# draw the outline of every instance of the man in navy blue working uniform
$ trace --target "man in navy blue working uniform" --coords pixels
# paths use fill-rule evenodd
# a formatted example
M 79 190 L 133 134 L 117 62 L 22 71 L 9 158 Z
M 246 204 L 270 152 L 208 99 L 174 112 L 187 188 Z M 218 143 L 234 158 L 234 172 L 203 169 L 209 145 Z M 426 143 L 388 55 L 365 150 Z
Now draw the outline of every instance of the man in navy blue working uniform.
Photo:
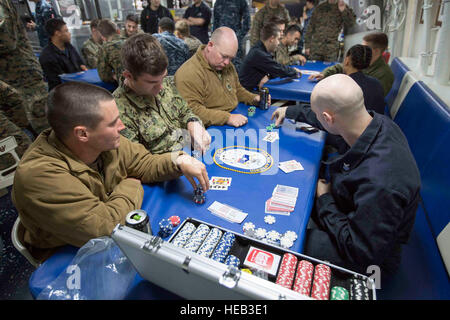
M 399 267 L 401 256 L 401 246 L 407 242 L 412 229 L 419 200 L 420 176 L 416 163 L 408 146 L 408 142 L 398 126 L 388 118 L 365 108 L 362 90 L 355 81 L 346 75 L 339 74 L 328 77 L 317 84 L 311 95 L 311 108 L 318 120 L 329 133 L 342 136 L 350 148 L 346 153 L 324 163 L 329 167 L 330 183 L 320 178 L 317 185 L 315 207 L 311 215 L 313 221 L 307 230 L 305 246 L 305 254 L 357 271 L 365 273 L 369 265 L 378 265 L 383 272 L 394 272 Z
M 197 38 L 204 44 L 207 44 L 209 40 L 208 30 L 211 19 L 211 10 L 208 5 L 201 0 L 193 0 L 193 4 L 187 8 L 182 18 L 186 19 L 190 27 L 190 33 Z
M 51 0 L 30 0 L 36 4 L 35 10 L 35 14 L 36 24 L 32 21 L 27 23 L 27 27 L 31 29 L 36 28 L 41 48 L 44 48 L 48 44 L 49 40 L 49 36 L 45 28 L 45 24 L 49 19 L 60 18 L 56 13 L 50 1 Z

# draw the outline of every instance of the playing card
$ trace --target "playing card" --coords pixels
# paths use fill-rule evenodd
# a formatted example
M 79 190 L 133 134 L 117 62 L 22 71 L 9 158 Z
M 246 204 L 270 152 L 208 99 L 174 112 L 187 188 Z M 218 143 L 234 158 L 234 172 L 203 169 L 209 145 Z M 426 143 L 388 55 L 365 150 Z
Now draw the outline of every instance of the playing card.
M 279 140 L 279 136 L 278 132 L 268 132 L 266 136 L 262 139 L 265 141 L 267 141 L 271 143 L 277 140 L 278 138 Z
M 212 180 L 211 182 L 210 180 L 210 188 L 208 189 L 213 190 L 220 190 L 224 191 L 228 190 L 228 186 L 223 185 L 213 184 Z
M 215 202 L 207 209 L 212 213 L 217 216 L 222 218 L 230 222 L 236 223 L 240 223 L 246 218 L 248 214 L 230 206 L 221 203 L 217 201 L 213 201 Z
M 294 160 L 289 160 L 291 161 L 287 161 L 281 162 L 279 164 L 279 168 L 285 172 L 285 173 L 289 173 L 298 170 L 304 170 L 303 166 L 298 161 Z
M 278 185 L 278 183 L 273 192 L 273 195 L 277 195 L 291 197 L 295 197 L 295 199 L 298 195 L 298 188 L 294 187 L 287 186 L 283 185 Z
M 222 177 L 212 176 L 210 180 L 213 185 L 227 186 L 227 187 L 231 185 L 231 182 L 232 178 L 230 177 Z

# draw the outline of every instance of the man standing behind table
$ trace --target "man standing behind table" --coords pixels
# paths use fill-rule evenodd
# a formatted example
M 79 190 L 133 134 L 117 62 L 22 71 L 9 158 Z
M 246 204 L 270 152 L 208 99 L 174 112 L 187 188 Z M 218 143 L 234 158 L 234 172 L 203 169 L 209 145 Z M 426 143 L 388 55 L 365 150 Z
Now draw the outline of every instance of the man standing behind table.
M 153 34 L 158 32 L 158 25 L 160 18 L 167 17 L 173 19 L 171 12 L 165 7 L 160 4 L 160 0 L 150 0 L 148 5 L 144 9 L 141 13 L 140 21 L 142 30 L 147 33 Z
M 305 43 L 304 45 L 306 57 L 308 55 L 310 60 L 330 61 L 336 61 L 339 47 L 338 36 L 343 28 L 349 28 L 355 23 L 356 17 L 352 9 L 347 6 L 343 0 L 327 0 L 316 7 L 309 22 L 307 30 L 305 34 Z
M 315 207 L 311 215 L 312 221 L 307 230 L 304 254 L 364 273 L 369 265 L 377 265 L 385 272 L 394 272 L 400 265 L 402 245 L 407 243 L 414 224 L 416 210 L 420 199 L 420 176 L 417 166 L 406 139 L 400 128 L 391 120 L 385 116 L 366 109 L 362 91 L 358 84 L 348 76 L 340 74 L 328 77 L 317 84 L 311 94 L 311 108 L 318 120 L 329 133 L 341 136 L 350 147 L 347 152 L 325 163 L 328 167 L 330 182 L 320 179 L 317 185 Z
M 59 75 L 66 73 L 73 73 L 88 70 L 77 51 L 71 44 L 71 35 L 65 22 L 61 19 L 49 19 L 46 24 L 46 28 L 47 32 L 50 36 L 50 41 L 41 53 L 39 59 L 49 86 L 49 91 L 62 82 Z
M 140 208 L 144 197 L 143 183 L 152 183 L 174 179 L 184 174 L 195 189 L 196 185 L 195 177 L 206 192 L 209 187 L 209 181 L 205 166 L 199 161 L 181 152 L 152 155 L 142 145 L 131 142 L 119 134 L 124 127 L 112 94 L 100 87 L 80 82 L 68 82 L 58 86 L 49 93 L 48 120 L 52 129 L 45 130 L 29 148 L 16 170 L 12 193 L 13 201 L 25 230 L 20 240 L 38 261 L 44 261 L 62 246 L 69 245 L 81 247 L 90 239 L 110 235 L 117 223 L 124 224 L 127 213 Z
M 202 121 L 205 126 L 218 125 L 227 125 L 239 127 L 247 123 L 248 118 L 240 114 L 230 114 L 237 106 L 240 101 L 250 105 L 255 105 L 259 103 L 260 99 L 259 95 L 253 94 L 242 87 L 235 69 L 231 61 L 236 54 L 238 46 L 238 40 L 233 30 L 227 27 L 221 27 L 214 31 L 207 45 L 203 45 L 197 50 L 196 54 L 180 67 L 175 75 L 175 80 L 176 86 L 183 98 L 187 101 L 188 105 L 193 111 Z
M 280 0 L 267 0 L 266 5 L 259 10 L 254 16 L 250 32 L 250 40 L 251 46 L 254 46 L 260 38 L 261 30 L 264 24 L 268 23 L 272 18 L 276 17 L 283 20 L 285 24 L 289 23 L 290 17 L 288 10 L 280 3 Z M 280 31 L 282 31 L 282 35 L 284 33 L 284 29 Z
M 261 88 L 269 79 L 279 77 L 292 77 L 301 73 L 297 68 L 285 66 L 274 60 L 272 55 L 280 43 L 281 33 L 277 26 L 273 23 L 269 23 L 264 25 L 261 31 L 261 38 L 250 50 L 244 60 L 239 76 L 240 81 L 244 88 L 250 91 L 254 90 L 256 88 Z
M 197 38 L 204 44 L 208 43 L 209 37 L 208 32 L 211 19 L 211 10 L 208 5 L 201 0 L 193 0 L 193 4 L 187 8 L 183 16 L 184 19 L 186 19 L 190 27 L 190 33 Z
M 142 143 L 152 154 L 159 154 L 171 151 L 181 150 L 186 142 L 182 129 L 187 131 L 195 150 L 203 152 L 208 148 L 211 139 L 198 118 L 187 105 L 177 91 L 172 77 L 167 77 L 168 60 L 163 48 L 156 38 L 147 34 L 141 34 L 130 38 L 125 44 L 122 50 L 122 59 L 124 67 L 124 81 L 113 93 L 123 122 L 126 128 L 120 133 L 132 141 Z

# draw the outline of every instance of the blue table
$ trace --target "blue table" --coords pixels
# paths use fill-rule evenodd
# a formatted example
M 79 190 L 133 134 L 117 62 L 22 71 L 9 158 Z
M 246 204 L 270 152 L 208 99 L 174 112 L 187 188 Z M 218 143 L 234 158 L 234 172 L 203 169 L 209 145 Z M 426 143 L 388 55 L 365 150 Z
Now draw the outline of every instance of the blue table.
M 67 74 L 62 74 L 60 75 L 60 79 L 64 82 L 75 81 L 80 82 L 84 82 L 99 86 L 104 88 L 110 91 L 114 91 L 117 87 L 116 84 L 103 82 L 100 78 L 98 74 L 97 69 L 90 69 L 88 70 L 75 73 Z
M 200 206 L 193 202 L 193 189 L 185 177 L 161 183 L 143 186 L 145 192 L 142 207 L 149 215 L 153 232 L 157 233 L 159 229 L 158 223 L 161 219 L 176 215 L 180 216 L 181 220 L 192 217 L 242 234 L 242 223 L 250 221 L 259 227 L 280 232 L 292 230 L 299 234 L 291 250 L 302 252 L 306 228 L 314 201 L 316 184 L 326 132 L 320 131 L 311 135 L 295 130 L 295 125 L 287 121 L 278 130 L 280 139 L 271 144 L 262 140 L 266 134 L 266 127 L 271 123 L 270 119 L 275 107 L 265 111 L 258 109 L 247 125 L 236 129 L 228 126 L 207 128 L 212 138 L 211 148 L 203 158 L 209 176 L 224 176 L 233 178 L 228 191 L 209 190 L 206 194 L 206 202 Z M 261 148 L 271 154 L 274 160 L 273 166 L 266 172 L 259 174 L 243 174 L 221 168 L 212 161 L 214 152 L 220 147 L 236 145 Z M 300 188 L 295 210 L 288 216 L 275 215 L 277 223 L 269 225 L 264 222 L 265 212 L 264 208 L 265 202 L 270 196 L 277 183 Z M 35 271 L 30 281 L 30 290 L 35 297 L 49 283 L 55 279 L 69 264 L 76 251 L 73 247 L 68 246 L 60 255 L 54 255 Z M 172 299 L 178 297 L 146 281 L 138 274 L 126 298 L 139 299 Z M 231 223 L 210 213 L 207 209 L 215 200 L 240 209 L 249 214 L 241 224 Z M 286 174 L 278 168 L 279 161 L 298 160 L 305 170 Z M 247 114 L 247 106 L 240 104 L 233 113 Z
M 309 75 L 310 77 L 310 72 L 321 72 L 326 68 L 333 65 L 337 64 L 337 62 L 308 61 L 307 61 L 304 66 L 298 65 L 292 66 L 301 70 L 306 71 L 300 79 L 295 79 L 291 82 L 282 84 L 273 84 L 273 82 L 281 80 L 280 78 L 276 78 L 270 80 L 263 86 L 268 88 L 272 99 L 283 100 L 289 100 L 305 102 L 309 102 L 311 93 L 314 87 L 317 82 L 308 80 Z

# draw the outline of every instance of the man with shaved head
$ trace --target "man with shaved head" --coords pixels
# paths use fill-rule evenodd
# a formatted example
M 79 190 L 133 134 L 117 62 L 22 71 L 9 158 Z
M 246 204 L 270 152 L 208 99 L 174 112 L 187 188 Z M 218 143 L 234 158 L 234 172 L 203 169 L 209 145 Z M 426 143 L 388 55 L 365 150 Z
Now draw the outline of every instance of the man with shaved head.
M 329 168 L 329 182 L 319 178 L 316 193 L 315 208 L 311 214 L 312 220 L 307 231 L 305 247 L 306 254 L 365 274 L 368 266 L 377 265 L 385 272 L 394 272 L 400 264 L 402 244 L 407 243 L 415 218 L 415 214 L 419 201 L 420 175 L 406 139 L 398 126 L 388 118 L 365 108 L 362 90 L 355 81 L 346 75 L 339 74 L 327 77 L 316 85 L 311 95 L 311 108 L 317 119 L 328 132 L 342 137 L 349 146 L 349 151 L 324 163 Z
M 238 76 L 234 66 L 231 61 L 235 57 L 238 47 L 238 41 L 235 32 L 231 29 L 227 27 L 222 27 L 215 30 L 211 36 L 210 41 L 205 45 L 200 46 L 195 54 L 179 68 L 175 75 L 175 81 L 177 89 L 193 111 L 202 121 L 205 126 L 218 125 L 227 125 L 239 127 L 247 123 L 247 118 L 240 114 L 230 114 L 236 107 L 239 102 L 255 105 L 259 103 L 259 95 L 253 94 L 248 91 L 240 84 Z

